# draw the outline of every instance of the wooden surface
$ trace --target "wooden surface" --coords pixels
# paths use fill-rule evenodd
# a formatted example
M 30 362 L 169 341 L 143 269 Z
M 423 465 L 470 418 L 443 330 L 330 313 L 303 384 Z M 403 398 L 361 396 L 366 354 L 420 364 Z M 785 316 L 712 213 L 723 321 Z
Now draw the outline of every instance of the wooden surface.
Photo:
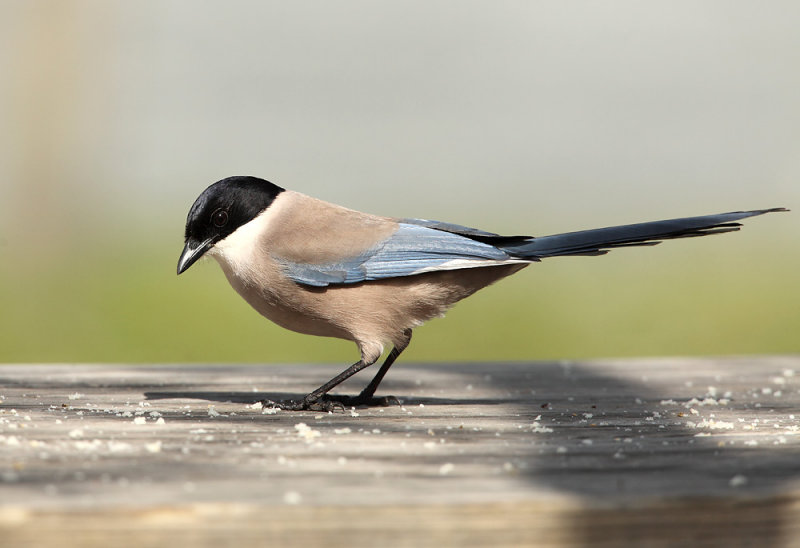
M 403 400 L 403 406 L 349 410 L 344 413 L 264 413 L 250 405 L 256 399 L 298 397 L 338 372 L 339 366 L 242 366 L 0 365 L 0 546 L 156 546 L 299 545 L 348 546 L 584 546 L 800 546 L 800 357 L 765 357 L 720 359 L 662 359 L 482 364 L 397 364 L 381 388 Z M 368 372 L 348 381 L 341 391 L 355 393 L 369 380 Z

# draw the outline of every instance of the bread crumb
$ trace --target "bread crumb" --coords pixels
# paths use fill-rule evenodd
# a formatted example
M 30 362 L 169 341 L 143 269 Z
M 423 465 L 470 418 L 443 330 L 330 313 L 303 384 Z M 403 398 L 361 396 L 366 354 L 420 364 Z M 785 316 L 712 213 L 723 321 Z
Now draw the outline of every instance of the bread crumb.
M 729 486 L 734 488 L 743 486 L 747 484 L 748 480 L 746 476 L 739 474 L 733 476 L 729 481 Z
M 145 448 L 147 452 L 152 453 L 157 453 L 161 452 L 162 448 L 162 442 L 159 440 L 153 442 L 145 444 Z
M 284 504 L 294 505 L 299 505 L 302 501 L 302 496 L 298 492 L 294 491 L 289 491 L 284 494 L 283 498 Z
M 313 439 L 321 436 L 320 431 L 312 429 L 305 423 L 300 422 L 294 425 L 295 430 L 297 431 L 297 435 L 305 439 L 307 443 L 311 443 Z
M 113 441 L 109 441 L 107 445 L 109 451 L 113 453 L 117 453 L 128 452 L 133 450 L 133 446 L 131 444 L 124 442 Z M 98 442 L 100 440 L 93 440 Z

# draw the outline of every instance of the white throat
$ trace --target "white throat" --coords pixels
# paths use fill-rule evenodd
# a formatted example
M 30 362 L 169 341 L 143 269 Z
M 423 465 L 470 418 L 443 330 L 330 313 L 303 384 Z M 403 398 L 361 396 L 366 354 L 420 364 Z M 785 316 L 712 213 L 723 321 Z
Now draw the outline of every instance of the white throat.
M 269 227 L 271 216 L 269 207 L 252 220 L 238 228 L 224 239 L 218 242 L 209 250 L 208 254 L 218 261 L 225 270 L 240 278 L 248 278 L 253 270 L 257 268 L 258 261 L 256 254 L 263 251 L 262 246 L 263 236 Z

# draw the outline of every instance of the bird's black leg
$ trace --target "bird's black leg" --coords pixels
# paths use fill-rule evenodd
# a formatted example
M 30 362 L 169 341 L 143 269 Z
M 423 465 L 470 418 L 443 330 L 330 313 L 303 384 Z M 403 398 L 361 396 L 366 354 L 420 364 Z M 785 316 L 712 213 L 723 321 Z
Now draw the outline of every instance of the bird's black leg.
M 378 405 L 387 406 L 391 404 L 400 404 L 395 396 L 387 396 L 375 399 L 374 395 L 379 385 L 387 372 L 397 358 L 410 343 L 412 333 L 409 328 L 405 333 L 406 339 L 403 344 L 394 347 L 374 377 L 359 395 L 354 397 L 344 396 L 336 396 L 335 399 L 343 404 L 352 406 L 365 405 Z
M 281 402 L 275 402 L 268 400 L 261 400 L 262 406 L 294 411 L 310 410 L 317 411 L 331 411 L 344 408 L 342 403 L 325 397 L 327 392 L 348 378 L 365 368 L 373 364 L 376 360 L 366 362 L 362 359 L 352 365 L 344 371 L 304 397 L 300 400 L 289 400 Z
M 344 409 L 345 405 L 355 406 L 360 405 L 388 405 L 392 403 L 397 403 L 397 399 L 392 396 L 380 398 L 375 398 L 374 393 L 388 370 L 400 354 L 409 344 L 411 337 L 411 329 L 405 331 L 406 340 L 401 344 L 394 347 L 377 373 L 364 390 L 357 396 L 328 396 L 327 393 L 342 382 L 370 365 L 374 364 L 376 360 L 368 361 L 360 360 L 341 373 L 299 400 L 289 400 L 281 402 L 274 402 L 270 400 L 261 400 L 262 406 L 295 411 L 307 410 L 318 411 L 333 411 L 337 409 Z

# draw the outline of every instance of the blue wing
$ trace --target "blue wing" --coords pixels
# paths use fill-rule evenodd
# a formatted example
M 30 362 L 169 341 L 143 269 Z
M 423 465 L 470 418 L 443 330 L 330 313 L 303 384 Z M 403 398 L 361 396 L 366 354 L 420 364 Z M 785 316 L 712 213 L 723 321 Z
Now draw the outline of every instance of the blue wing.
M 276 258 L 283 266 L 287 275 L 297 283 L 320 287 L 336 284 L 347 284 L 420 274 L 426 272 L 467 268 L 528 261 L 516 258 L 491 245 L 449 232 L 405 222 L 401 222 L 397 231 L 375 247 L 357 256 L 335 263 L 320 264 L 300 263 Z

